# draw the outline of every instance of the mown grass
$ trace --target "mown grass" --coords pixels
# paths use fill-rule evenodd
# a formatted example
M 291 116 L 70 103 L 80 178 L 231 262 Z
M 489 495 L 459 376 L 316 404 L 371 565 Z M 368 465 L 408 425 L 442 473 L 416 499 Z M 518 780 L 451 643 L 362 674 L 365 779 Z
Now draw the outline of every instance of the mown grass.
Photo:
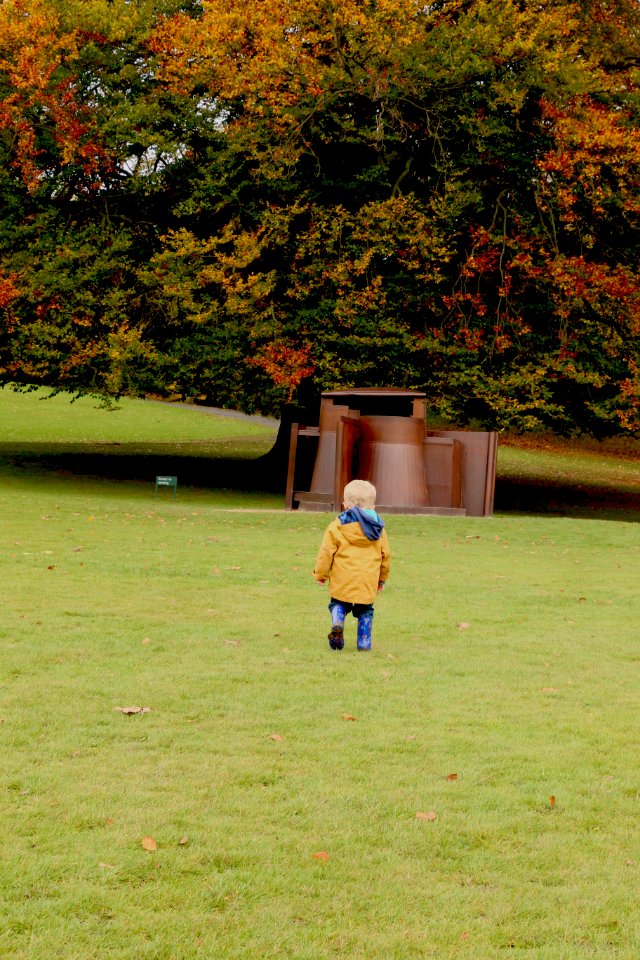
M 205 456 L 217 455 L 219 444 L 252 440 L 261 441 L 267 450 L 275 432 L 275 426 L 270 427 L 247 419 L 243 420 L 208 413 L 200 407 L 124 398 L 109 408 L 102 407 L 94 397 L 81 397 L 71 400 L 67 393 L 53 395 L 43 387 L 27 393 L 0 387 L 0 436 L 3 447 L 26 451 L 33 447 L 36 451 L 50 445 L 60 452 L 81 447 L 87 451 L 106 451 L 116 456 L 121 448 L 142 454 L 164 448 L 174 452 L 184 447 Z
M 14 471 L 8 466 L 0 477 L 3 583 L 0 818 L 2 826 L 0 955 L 15 960 L 158 960 L 204 958 L 303 960 L 444 958 L 635 959 L 640 951 L 637 752 L 639 527 L 636 523 L 498 514 L 491 520 L 388 517 L 395 564 L 387 591 L 377 600 L 372 654 L 357 654 L 352 623 L 343 654 L 328 651 L 326 595 L 309 577 L 326 516 L 228 510 L 229 504 L 258 508 L 277 499 L 181 487 L 177 501 L 154 497 L 149 485 Z M 126 716 L 116 707 L 149 706 L 150 712 Z M 153 837 L 158 849 L 144 849 L 144 837 Z
M 530 513 L 571 515 L 577 517 L 638 519 L 640 515 L 640 443 L 630 440 L 616 446 L 615 442 L 591 443 L 570 441 L 549 437 L 534 439 L 508 437 L 502 438 L 499 446 L 496 491 L 496 505 L 498 510 Z
M 83 397 L 72 401 L 66 393 L 53 396 L 45 388 L 22 394 L 7 387 L 0 389 L 0 470 L 9 476 L 32 477 L 38 472 L 48 479 L 59 477 L 88 477 L 129 482 L 152 483 L 158 474 L 177 475 L 179 486 L 226 490 L 225 499 L 229 499 L 229 491 L 241 489 L 269 490 L 269 467 L 259 460 L 273 448 L 277 424 L 264 418 L 238 418 L 231 413 L 225 417 L 198 407 L 124 398 L 111 408 L 101 407 L 95 398 Z M 283 502 L 270 497 L 268 505 Z

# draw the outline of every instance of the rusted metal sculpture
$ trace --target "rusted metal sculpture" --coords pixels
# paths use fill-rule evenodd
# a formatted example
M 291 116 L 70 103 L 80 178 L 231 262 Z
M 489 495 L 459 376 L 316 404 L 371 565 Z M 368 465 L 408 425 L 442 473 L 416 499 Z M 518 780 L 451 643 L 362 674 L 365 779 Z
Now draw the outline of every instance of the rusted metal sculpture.
M 496 433 L 463 431 L 427 431 L 425 423 L 425 393 L 392 388 L 361 388 L 322 393 L 319 425 L 292 424 L 285 505 L 289 509 L 336 511 L 341 509 L 342 489 L 354 477 L 370 480 L 377 487 L 377 506 L 381 513 L 417 513 L 489 516 L 493 510 L 497 440 Z

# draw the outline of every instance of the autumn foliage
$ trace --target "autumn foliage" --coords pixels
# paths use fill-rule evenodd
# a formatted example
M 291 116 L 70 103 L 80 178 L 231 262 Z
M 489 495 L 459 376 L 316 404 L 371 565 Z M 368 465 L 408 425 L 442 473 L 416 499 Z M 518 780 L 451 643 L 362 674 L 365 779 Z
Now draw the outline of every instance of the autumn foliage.
M 268 411 L 293 398 L 303 381 L 317 391 L 343 385 L 397 385 L 425 389 L 433 410 L 460 423 L 519 429 L 589 430 L 597 435 L 640 430 L 640 281 L 638 267 L 640 199 L 639 53 L 640 13 L 633 0 L 579 3 L 454 0 L 426 5 L 410 0 L 341 0 L 142 2 L 7 0 L 0 6 L 0 141 L 4 213 L 0 228 L 0 374 L 5 381 L 38 382 L 114 394 L 152 392 Z

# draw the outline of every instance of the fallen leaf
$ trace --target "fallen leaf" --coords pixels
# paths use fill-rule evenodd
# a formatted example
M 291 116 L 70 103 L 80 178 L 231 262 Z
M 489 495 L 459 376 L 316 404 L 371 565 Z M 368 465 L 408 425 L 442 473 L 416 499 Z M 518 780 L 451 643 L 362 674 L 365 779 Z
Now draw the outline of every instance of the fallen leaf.
M 155 852 L 158 846 L 157 842 L 153 837 L 149 836 L 144 836 L 141 841 L 141 846 L 147 851 L 151 852 Z
M 312 858 L 325 862 L 330 861 L 330 856 L 328 852 L 324 851 L 320 851 L 312 854 Z
M 543 687 L 542 690 L 543 693 L 557 693 L 558 689 L 554 687 Z
M 234 570 L 239 570 L 242 568 L 239 566 L 230 566 L 229 569 Z
M 151 638 L 147 637 L 145 637 L 144 639 L 143 637 L 142 643 L 143 645 L 147 645 L 151 643 Z
M 457 623 L 457 628 L 460 630 L 465 630 L 470 628 L 471 624 L 467 622 L 461 622 Z
M 270 737 L 271 740 L 281 742 L 279 741 L 283 741 L 283 736 L 277 733 L 273 733 Z
M 186 834 L 179 840 L 178 845 L 183 846 L 187 845 L 189 841 L 189 838 Z
M 77 553 L 82 551 L 84 547 L 80 546 L 76 546 L 78 547 L 75 547 L 73 552 L 75 552 Z
M 55 569 L 55 565 L 48 565 L 47 568 L 49 570 L 53 570 Z
M 358 718 L 356 716 L 346 713 L 347 714 L 343 714 L 343 719 L 346 721 L 357 721 Z
M 451 773 L 445 777 L 446 780 L 451 781 L 455 781 L 459 778 L 457 773 Z
M 416 819 L 422 821 L 435 821 L 437 818 L 437 814 L 433 811 L 426 812 L 418 811 L 416 814 Z
M 224 641 L 225 645 L 232 646 L 237 646 L 241 643 L 240 642 L 239 640 L 232 639 L 228 639 Z
M 126 715 L 130 715 L 150 712 L 151 708 L 147 706 L 143 707 L 139 706 L 129 706 L 127 707 L 114 707 L 115 710 L 122 713 Z
M 556 797 L 553 795 L 552 794 L 549 798 L 549 802 L 551 807 L 554 807 L 556 803 Z

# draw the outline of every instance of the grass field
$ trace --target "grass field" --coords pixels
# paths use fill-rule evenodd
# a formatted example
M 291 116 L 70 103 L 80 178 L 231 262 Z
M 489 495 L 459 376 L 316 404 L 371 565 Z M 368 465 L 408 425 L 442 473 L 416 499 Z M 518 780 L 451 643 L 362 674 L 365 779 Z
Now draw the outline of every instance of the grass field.
M 395 564 L 388 589 L 377 602 L 372 654 L 357 654 L 352 623 L 344 653 L 328 651 L 326 593 L 309 576 L 326 517 L 264 509 L 282 504 L 277 496 L 184 487 L 175 502 L 141 481 L 99 481 L 16 463 L 12 447 L 0 472 L 3 589 L 1 734 L 0 956 L 9 960 L 335 960 L 413 960 L 417 958 L 636 959 L 640 954 L 640 848 L 638 750 L 640 528 L 628 509 L 607 520 L 499 512 L 492 520 L 388 517 Z M 55 441 L 57 427 L 49 426 L 45 442 Z M 117 708 L 150 708 L 130 715 Z M 240 449 L 244 424 L 235 424 Z

